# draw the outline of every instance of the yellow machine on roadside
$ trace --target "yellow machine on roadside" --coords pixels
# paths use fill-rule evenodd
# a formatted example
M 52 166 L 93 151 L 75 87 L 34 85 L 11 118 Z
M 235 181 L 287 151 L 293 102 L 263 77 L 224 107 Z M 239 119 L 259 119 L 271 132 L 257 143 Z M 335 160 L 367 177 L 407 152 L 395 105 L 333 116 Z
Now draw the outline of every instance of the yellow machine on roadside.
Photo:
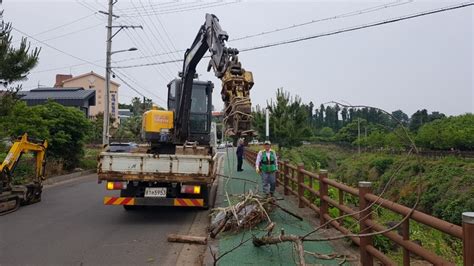
M 28 140 L 26 132 L 22 137 L 15 141 L 9 151 L 6 157 L 0 166 L 0 215 L 14 211 L 21 205 L 32 204 L 41 200 L 42 186 L 42 182 L 44 179 L 44 171 L 46 151 L 48 145 L 46 140 L 40 143 L 34 143 Z M 31 152 L 36 154 L 35 174 L 27 184 L 17 185 L 13 185 L 13 174 L 15 169 L 23 154 Z

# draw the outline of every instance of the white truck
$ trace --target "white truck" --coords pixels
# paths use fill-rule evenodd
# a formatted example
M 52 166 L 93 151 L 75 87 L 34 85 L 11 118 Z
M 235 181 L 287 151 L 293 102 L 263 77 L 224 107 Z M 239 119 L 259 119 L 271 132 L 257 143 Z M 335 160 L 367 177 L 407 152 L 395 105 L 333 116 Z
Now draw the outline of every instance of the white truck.
M 216 158 L 209 155 L 200 155 L 197 147 L 185 147 L 183 154 L 151 154 L 139 151 L 130 153 L 103 152 L 99 155 L 98 172 L 99 182 L 105 181 L 107 190 L 120 190 L 120 196 L 104 196 L 104 205 L 123 205 L 126 210 L 133 209 L 137 206 L 183 206 L 209 208 L 210 204 L 211 187 L 215 179 L 216 167 Z

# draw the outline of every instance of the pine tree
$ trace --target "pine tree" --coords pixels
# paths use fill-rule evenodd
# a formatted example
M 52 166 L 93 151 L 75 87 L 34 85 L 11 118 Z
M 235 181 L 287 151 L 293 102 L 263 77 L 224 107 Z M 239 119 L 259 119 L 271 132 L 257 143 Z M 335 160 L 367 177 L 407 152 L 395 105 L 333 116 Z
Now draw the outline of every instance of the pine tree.
M 22 38 L 18 48 L 12 47 L 12 37 L 11 33 L 12 29 L 12 24 L 3 22 L 3 11 L 0 14 L 1 23 L 0 21 L 0 82 L 4 88 L 5 91 L 0 99 L 0 116 L 4 116 L 8 115 L 17 99 L 16 95 L 19 90 L 21 90 L 21 85 L 14 85 L 14 83 L 25 80 L 30 70 L 34 68 L 38 63 L 40 48 L 34 48 L 32 51 L 30 44 L 26 38 Z

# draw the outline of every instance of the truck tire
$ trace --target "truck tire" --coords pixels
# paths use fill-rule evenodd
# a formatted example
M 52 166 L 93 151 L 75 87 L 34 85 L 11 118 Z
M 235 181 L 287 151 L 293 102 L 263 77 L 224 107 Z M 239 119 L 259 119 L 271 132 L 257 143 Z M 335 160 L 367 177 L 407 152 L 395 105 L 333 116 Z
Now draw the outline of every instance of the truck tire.
M 131 205 L 122 205 L 125 211 L 132 211 L 137 210 L 139 206 Z
M 202 206 L 203 209 L 208 211 L 211 203 L 211 199 L 210 186 L 208 185 L 204 185 L 202 186 L 203 190 L 202 193 L 202 197 L 204 200 L 204 206 Z

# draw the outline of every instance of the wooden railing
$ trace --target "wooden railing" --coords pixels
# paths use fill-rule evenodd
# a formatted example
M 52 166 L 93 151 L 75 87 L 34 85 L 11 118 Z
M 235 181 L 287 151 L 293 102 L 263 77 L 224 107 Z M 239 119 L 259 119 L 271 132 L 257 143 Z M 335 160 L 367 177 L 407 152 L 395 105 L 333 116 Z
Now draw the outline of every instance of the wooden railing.
M 328 178 L 328 172 L 324 170 L 315 173 L 305 170 L 303 164 L 293 165 L 286 161 L 279 161 L 279 171 L 277 175 L 277 185 L 283 185 L 284 195 L 292 194 L 298 198 L 298 205 L 301 209 L 306 206 L 313 210 L 319 217 L 321 225 L 328 224 L 344 234 L 354 234 L 340 222 L 329 215 L 329 206 L 338 209 L 338 216 L 348 214 L 358 222 L 360 231 L 367 236 L 348 236 L 352 241 L 359 246 L 361 262 L 362 265 L 373 265 L 373 256 L 386 265 L 396 265 L 396 263 L 373 245 L 373 240 L 369 233 L 385 231 L 381 234 L 403 248 L 403 265 L 410 265 L 410 253 L 416 254 L 432 264 L 439 265 L 454 265 L 453 258 L 444 258 L 424 248 L 415 242 L 410 240 L 409 226 L 411 220 L 415 221 L 459 239 L 463 240 L 463 255 L 464 265 L 474 266 L 474 212 L 463 213 L 463 227 L 456 225 L 437 218 L 385 199 L 371 193 L 371 182 L 359 182 L 359 188 L 354 188 Z M 404 217 L 409 216 L 400 226 L 401 234 L 393 231 L 386 231 L 388 229 L 371 218 L 372 206 L 379 206 L 383 209 L 389 210 Z M 358 198 L 358 209 L 356 210 L 344 204 L 344 197 L 348 194 Z M 257 153 L 246 149 L 245 157 L 251 165 L 255 166 Z M 329 196 L 329 187 L 337 189 L 337 201 Z M 317 181 L 319 186 L 318 190 L 313 189 Z M 319 205 L 315 205 L 316 199 L 319 199 Z

